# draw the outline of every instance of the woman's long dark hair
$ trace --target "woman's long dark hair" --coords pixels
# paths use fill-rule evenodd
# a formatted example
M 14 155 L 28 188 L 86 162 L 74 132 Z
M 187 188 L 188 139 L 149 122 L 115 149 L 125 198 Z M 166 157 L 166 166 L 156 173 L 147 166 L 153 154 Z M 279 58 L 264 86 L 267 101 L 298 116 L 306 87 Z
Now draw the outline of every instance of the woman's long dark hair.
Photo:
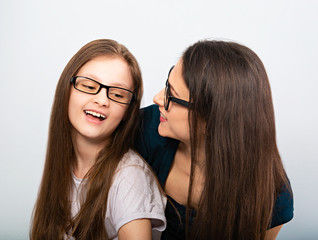
M 192 184 L 194 177 L 194 168 L 198 162 L 197 155 L 198 143 L 202 142 L 202 135 L 205 146 L 204 175 L 205 182 L 200 201 L 195 221 L 191 229 L 190 239 L 237 240 L 259 240 L 264 239 L 266 231 L 270 225 L 275 198 L 283 184 L 288 186 L 286 174 L 276 145 L 274 112 L 269 81 L 264 67 L 261 61 L 253 51 L 246 47 L 236 43 L 219 41 L 200 41 L 189 47 L 182 56 L 182 74 L 189 89 L 191 105 L 189 112 L 189 117 L 191 148 L 192 158 L 188 203 L 191 207 Z
M 53 239 L 63 239 L 66 233 L 72 233 L 77 240 L 97 239 L 108 239 L 105 227 L 105 220 L 108 192 L 112 182 L 113 175 L 120 160 L 133 144 L 134 137 L 136 130 L 136 122 L 142 96 L 142 79 L 140 69 L 136 60 L 126 47 L 112 40 L 106 39 L 101 39 L 90 42 L 80 49 L 72 58 L 68 63 L 62 73 L 57 86 L 50 121 L 48 142 L 46 158 L 42 180 L 37 200 L 33 214 L 32 224 L 30 232 L 30 239 L 34 240 Z M 81 67 L 87 62 L 98 56 L 107 56 L 111 58 L 117 57 L 122 59 L 128 64 L 133 81 L 136 98 L 129 106 L 122 121 L 112 135 L 112 141 L 100 152 L 94 165 L 87 174 L 88 180 L 85 185 L 86 191 L 85 201 L 82 204 L 79 212 L 73 220 L 71 217 L 71 204 L 70 199 L 73 181 L 72 176 L 72 169 L 76 160 L 71 135 L 71 131 L 72 127 L 68 115 L 68 108 L 71 84 L 71 77 L 75 76 Z

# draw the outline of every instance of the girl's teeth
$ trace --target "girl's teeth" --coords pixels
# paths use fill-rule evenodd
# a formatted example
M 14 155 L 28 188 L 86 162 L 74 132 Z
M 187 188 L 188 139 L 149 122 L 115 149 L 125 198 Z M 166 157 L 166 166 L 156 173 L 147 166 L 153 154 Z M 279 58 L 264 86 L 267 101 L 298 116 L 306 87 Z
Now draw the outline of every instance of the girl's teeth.
M 86 114 L 89 114 L 96 117 L 101 118 L 106 118 L 106 116 L 102 114 L 96 112 L 90 111 L 85 111 Z

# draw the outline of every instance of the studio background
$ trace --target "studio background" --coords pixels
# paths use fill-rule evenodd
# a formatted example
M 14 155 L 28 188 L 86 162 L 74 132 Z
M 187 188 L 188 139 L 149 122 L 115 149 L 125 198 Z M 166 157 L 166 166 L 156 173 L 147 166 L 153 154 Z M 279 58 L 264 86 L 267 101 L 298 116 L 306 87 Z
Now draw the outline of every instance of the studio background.
M 144 82 L 143 107 L 152 103 L 152 98 L 164 85 L 169 68 L 177 61 L 186 47 L 200 39 L 213 39 L 232 40 L 248 46 L 258 54 L 267 69 L 271 85 L 275 110 L 278 145 L 283 162 L 291 182 L 294 193 L 294 219 L 283 227 L 277 240 L 315 240 L 318 235 L 317 214 L 318 192 L 317 188 L 318 176 L 317 140 L 318 104 L 317 64 L 318 50 L 318 1 L 308 0 L 227 1 L 181 1 L 176 0 L 108 1 L 59 0 L 53 1 L 27 0 L 1 0 L 0 5 L 0 103 L 2 115 L 0 121 L 0 239 L 28 239 L 30 219 L 41 178 L 44 163 L 51 107 L 57 82 L 64 67 L 69 60 L 83 45 L 92 40 L 102 38 L 114 39 L 125 45 L 136 57 L 142 70 Z

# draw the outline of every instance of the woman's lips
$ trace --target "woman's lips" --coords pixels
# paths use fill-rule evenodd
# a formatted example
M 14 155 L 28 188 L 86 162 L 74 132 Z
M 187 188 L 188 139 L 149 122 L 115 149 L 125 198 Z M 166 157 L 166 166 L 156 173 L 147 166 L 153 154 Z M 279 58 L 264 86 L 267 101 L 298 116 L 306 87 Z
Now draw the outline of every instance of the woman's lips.
M 167 120 L 165 116 L 160 112 L 160 122 L 167 122 Z

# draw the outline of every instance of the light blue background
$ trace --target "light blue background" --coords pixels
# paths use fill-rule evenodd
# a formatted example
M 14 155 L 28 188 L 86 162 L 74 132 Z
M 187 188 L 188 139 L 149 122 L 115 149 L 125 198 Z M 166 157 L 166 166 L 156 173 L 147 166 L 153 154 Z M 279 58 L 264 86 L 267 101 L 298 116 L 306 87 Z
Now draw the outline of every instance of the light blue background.
M 276 116 L 278 144 L 282 158 L 292 184 L 295 197 L 295 218 L 284 226 L 277 240 L 309 240 L 318 239 L 318 207 L 317 173 L 318 167 L 317 158 L 318 86 L 317 82 L 318 56 L 318 1 L 295 0 L 239 1 L 235 0 L 219 1 L 206 0 L 186 1 L 177 0 L 109 1 L 58 0 L 54 1 L 34 0 L 1 0 L 0 5 L 0 84 L 0 104 L 1 108 L 0 131 L 0 239 L 28 239 L 29 223 L 42 173 L 46 147 L 48 126 L 51 106 L 57 81 L 65 65 L 75 52 L 86 43 L 97 38 L 112 38 L 124 44 L 134 53 L 140 64 L 144 79 L 144 91 L 143 106 L 151 104 L 153 95 L 163 87 L 170 66 L 175 63 L 188 45 L 205 38 L 234 40 L 250 47 L 258 54 L 265 64 L 271 83 Z

